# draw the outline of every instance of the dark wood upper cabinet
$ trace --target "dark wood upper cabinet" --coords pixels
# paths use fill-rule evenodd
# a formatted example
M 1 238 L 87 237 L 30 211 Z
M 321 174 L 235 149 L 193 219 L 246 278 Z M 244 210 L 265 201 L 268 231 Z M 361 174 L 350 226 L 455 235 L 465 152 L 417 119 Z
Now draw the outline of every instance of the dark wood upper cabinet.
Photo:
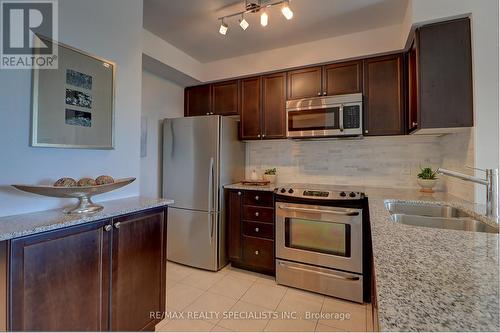
M 416 84 L 410 87 L 409 96 L 416 95 L 417 123 L 414 127 L 420 130 L 427 130 L 434 131 L 440 128 L 469 127 L 473 126 L 473 95 L 471 43 L 471 31 L 469 18 L 425 25 L 417 29 L 415 37 L 416 51 Z
M 9 330 L 16 331 L 104 331 L 109 330 L 108 320 L 109 286 L 110 232 L 104 231 L 104 225 L 110 225 L 110 221 L 102 221 L 81 226 L 68 228 L 20 238 L 11 241 L 10 265 Z
M 364 60 L 364 135 L 368 136 L 399 135 L 404 134 L 404 95 L 403 72 L 403 54 L 394 54 L 386 56 L 372 58 Z
M 323 70 L 321 66 L 317 67 L 313 67 L 296 70 L 291 71 L 287 72 L 287 99 L 296 99 L 312 97 L 316 97 L 322 95 L 322 72 Z
M 417 53 L 415 40 L 412 44 L 412 46 L 406 55 L 407 61 L 406 60 L 407 72 L 407 133 L 409 133 L 417 128 L 418 122 L 418 92 L 417 69 Z
M 336 63 L 334 64 L 323 66 L 323 95 L 336 95 L 343 94 L 362 93 L 362 84 L 363 76 L 362 61 L 353 61 L 351 62 Z
M 234 261 L 232 260 L 238 261 L 242 259 L 241 222 L 241 215 L 242 195 L 242 191 L 227 191 L 227 233 L 227 251 L 229 260 Z
M 197 116 L 210 114 L 212 112 L 212 86 L 208 84 L 204 85 L 189 87 L 185 88 L 185 96 L 184 100 L 185 108 L 185 116 Z
M 262 99 L 262 126 L 263 130 L 262 137 L 264 139 L 277 139 L 286 137 L 285 111 L 286 105 L 286 73 L 278 73 L 276 74 L 267 75 L 262 77 L 263 94 Z
M 212 113 L 219 115 L 239 115 L 239 83 L 238 79 L 233 81 L 228 81 L 216 83 L 212 84 Z
M 242 79 L 241 81 L 240 108 L 241 106 L 240 114 L 241 118 L 240 125 L 240 138 L 243 140 L 261 139 L 261 77 L 251 77 L 253 78 Z
M 164 211 L 157 211 L 150 212 L 144 212 L 113 219 L 112 283 L 111 304 L 112 311 L 111 330 L 116 331 L 126 331 L 153 330 L 158 320 L 150 317 L 150 312 L 162 311 L 165 307 L 166 241 L 166 229 Z

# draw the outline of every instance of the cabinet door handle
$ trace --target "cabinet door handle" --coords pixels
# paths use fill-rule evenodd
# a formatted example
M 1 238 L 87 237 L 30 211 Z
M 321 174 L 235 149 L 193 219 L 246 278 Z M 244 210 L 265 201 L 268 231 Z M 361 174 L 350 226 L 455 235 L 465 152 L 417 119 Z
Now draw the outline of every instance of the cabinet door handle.
M 255 255 L 259 255 L 259 251 L 257 250 L 253 253 L 255 253 Z
M 208 113 L 207 111 L 206 115 L 210 115 L 209 111 Z
M 323 91 L 323 95 L 326 96 L 327 94 L 326 90 L 324 93 Z
M 259 212 L 255 212 L 255 216 L 258 217 L 260 215 Z
M 259 200 L 259 196 L 257 196 L 259 195 L 255 196 L 255 200 L 258 201 Z
M 416 122 L 412 122 L 412 126 L 414 127 L 418 126 L 418 123 Z
M 104 227 L 104 231 L 108 232 L 111 231 L 112 227 L 111 225 L 107 225 Z
M 365 134 L 368 134 L 368 130 L 365 130 Z
M 114 227 L 117 229 L 121 227 L 121 222 L 118 222 L 114 224 Z
M 255 232 L 259 232 L 259 228 L 257 226 L 255 229 Z
M 264 134 L 262 134 L 263 139 L 266 135 Z
M 321 96 L 321 92 L 318 92 L 317 95 L 320 96 Z
M 256 136 L 259 138 L 262 136 L 259 134 Z
M 240 190 L 237 194 L 239 195 L 237 196 L 241 196 L 242 194 L 242 192 Z

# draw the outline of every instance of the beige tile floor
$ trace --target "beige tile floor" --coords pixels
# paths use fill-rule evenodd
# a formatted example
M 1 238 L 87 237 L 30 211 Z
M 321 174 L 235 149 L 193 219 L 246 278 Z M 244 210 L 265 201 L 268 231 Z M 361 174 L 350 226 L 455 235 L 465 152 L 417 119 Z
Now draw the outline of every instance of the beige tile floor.
M 234 268 L 229 265 L 218 272 L 209 272 L 169 262 L 167 262 L 167 317 L 156 326 L 156 331 L 272 331 L 276 332 L 291 331 L 311 332 L 364 331 L 370 330 L 370 305 L 349 302 L 276 284 L 273 277 Z

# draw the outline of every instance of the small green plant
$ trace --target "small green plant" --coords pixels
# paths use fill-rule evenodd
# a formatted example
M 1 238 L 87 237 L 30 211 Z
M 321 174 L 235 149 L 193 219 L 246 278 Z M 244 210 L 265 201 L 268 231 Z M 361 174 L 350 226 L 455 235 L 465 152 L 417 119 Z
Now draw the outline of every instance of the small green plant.
M 276 168 L 273 168 L 265 170 L 264 174 L 267 175 L 276 175 L 277 170 Z
M 433 168 L 428 167 L 422 168 L 421 166 L 420 171 L 420 172 L 417 176 L 418 178 L 428 180 L 433 180 L 437 179 L 436 174 L 437 176 L 437 172 L 432 169 Z

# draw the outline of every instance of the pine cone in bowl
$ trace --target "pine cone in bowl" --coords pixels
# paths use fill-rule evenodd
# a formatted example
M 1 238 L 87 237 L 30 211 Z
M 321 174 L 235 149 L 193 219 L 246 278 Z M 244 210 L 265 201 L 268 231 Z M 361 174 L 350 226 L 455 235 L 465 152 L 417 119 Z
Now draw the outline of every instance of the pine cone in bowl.
M 95 186 L 96 185 L 96 181 L 94 179 L 90 178 L 83 178 L 78 181 L 77 185 L 81 187 L 91 186 Z
M 77 186 L 77 183 L 73 178 L 65 177 L 57 180 L 53 185 L 55 187 L 72 187 Z
M 110 184 L 114 183 L 114 181 L 113 177 L 105 175 L 102 175 L 98 177 L 97 176 L 96 181 L 95 179 L 97 185 L 101 185 Z

